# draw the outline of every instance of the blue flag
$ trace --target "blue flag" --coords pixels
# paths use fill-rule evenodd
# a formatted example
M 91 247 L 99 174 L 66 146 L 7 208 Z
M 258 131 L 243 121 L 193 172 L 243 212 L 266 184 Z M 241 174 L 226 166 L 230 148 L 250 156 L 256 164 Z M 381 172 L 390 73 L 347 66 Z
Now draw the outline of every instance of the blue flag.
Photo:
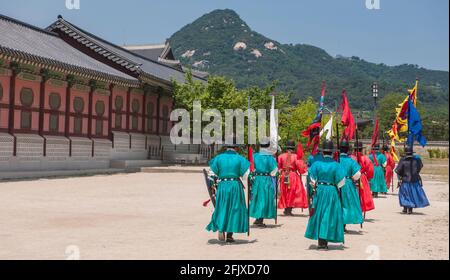
M 409 99 L 408 102 L 408 125 L 409 133 L 408 135 L 407 144 L 412 146 L 415 139 L 419 142 L 422 147 L 424 147 L 425 146 L 427 142 L 425 138 L 422 134 L 422 124 L 420 116 L 411 99 Z

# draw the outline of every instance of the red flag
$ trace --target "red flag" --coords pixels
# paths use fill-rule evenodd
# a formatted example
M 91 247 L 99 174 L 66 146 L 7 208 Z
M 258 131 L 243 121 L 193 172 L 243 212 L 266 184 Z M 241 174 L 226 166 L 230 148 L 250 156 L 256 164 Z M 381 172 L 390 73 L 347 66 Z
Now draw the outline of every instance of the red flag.
M 304 157 L 304 153 L 303 149 L 302 144 L 301 142 L 298 142 L 297 149 L 297 158 L 299 159 L 303 159 Z
M 342 95 L 342 103 L 339 108 L 338 111 L 342 112 L 342 117 L 341 121 L 344 126 L 346 127 L 343 134 L 342 139 L 346 139 L 348 141 L 352 140 L 354 137 L 356 126 L 354 118 L 352 114 L 346 94 L 346 90 L 343 90 Z
M 374 162 L 376 166 L 379 166 L 379 164 L 376 157 L 374 149 L 374 147 L 377 143 L 378 139 L 379 123 L 379 121 L 380 120 L 376 119 L 374 130 L 372 138 L 372 144 L 371 142 L 372 151 L 371 151 Z
M 250 163 L 250 170 L 252 173 L 255 169 L 254 161 L 253 156 L 253 150 L 251 144 L 248 149 L 248 159 Z

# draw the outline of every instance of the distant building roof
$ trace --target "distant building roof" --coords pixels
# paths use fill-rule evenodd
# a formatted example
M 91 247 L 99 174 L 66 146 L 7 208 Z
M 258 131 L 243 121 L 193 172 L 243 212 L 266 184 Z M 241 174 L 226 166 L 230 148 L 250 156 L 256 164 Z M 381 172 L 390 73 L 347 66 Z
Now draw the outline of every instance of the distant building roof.
M 60 68 L 82 74 L 90 75 L 114 81 L 120 81 L 128 84 L 139 85 L 138 79 L 105 64 L 97 60 L 74 48 L 63 40 L 59 35 L 5 16 L 0 15 L 0 55 L 7 56 L 11 58 L 18 58 L 36 63 L 41 63 L 49 66 Z
M 157 61 L 177 69 L 179 70 L 183 70 L 180 61 L 175 59 L 171 48 L 169 43 L 167 42 L 161 44 L 157 44 L 135 45 L 125 45 L 122 47 L 132 52 L 147 58 L 151 60 Z
M 172 79 L 173 79 L 179 82 L 185 82 L 185 73 L 170 66 L 133 52 L 109 42 L 86 31 L 65 20 L 59 15 L 58 19 L 51 25 L 46 30 L 57 32 L 76 43 L 81 45 L 90 50 L 96 53 L 101 57 L 103 57 L 124 70 L 137 76 L 152 79 L 167 84 L 171 84 Z

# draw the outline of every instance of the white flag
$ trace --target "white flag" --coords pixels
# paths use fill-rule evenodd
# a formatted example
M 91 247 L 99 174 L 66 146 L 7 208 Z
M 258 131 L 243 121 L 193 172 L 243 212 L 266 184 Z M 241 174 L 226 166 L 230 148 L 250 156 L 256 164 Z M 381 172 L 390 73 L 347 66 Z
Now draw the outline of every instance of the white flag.
M 277 123 L 275 107 L 275 96 L 272 96 L 272 104 L 270 112 L 270 149 L 272 153 L 276 153 L 278 150 L 278 140 L 279 140 Z
M 332 140 L 333 134 L 333 117 L 330 118 L 330 119 L 324 127 L 320 133 L 320 137 L 322 137 L 322 135 L 326 133 L 326 139 L 328 140 Z

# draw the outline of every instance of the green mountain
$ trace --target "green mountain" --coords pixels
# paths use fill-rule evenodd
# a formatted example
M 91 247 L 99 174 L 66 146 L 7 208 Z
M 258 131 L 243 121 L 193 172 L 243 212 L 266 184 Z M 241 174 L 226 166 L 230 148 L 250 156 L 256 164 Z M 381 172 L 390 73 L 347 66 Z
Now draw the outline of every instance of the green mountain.
M 175 55 L 186 66 L 196 70 L 206 71 L 214 75 L 222 75 L 233 79 L 238 87 L 245 87 L 253 85 L 264 86 L 271 83 L 275 80 L 279 81 L 277 89 L 292 93 L 293 102 L 308 96 L 319 97 L 321 80 L 326 80 L 328 85 L 327 102 L 332 108 L 340 98 L 342 88 L 346 88 L 350 101 L 354 107 L 364 111 L 372 109 L 373 101 L 371 91 L 372 81 L 379 81 L 380 97 L 391 92 L 404 92 L 413 85 L 416 77 L 420 77 L 419 99 L 429 108 L 438 109 L 448 116 L 449 86 L 449 72 L 429 70 L 410 64 L 395 66 L 371 63 L 357 57 L 333 57 L 324 50 L 314 46 L 303 44 L 282 44 L 253 31 L 233 10 L 215 10 L 203 16 L 179 30 L 169 39 Z

